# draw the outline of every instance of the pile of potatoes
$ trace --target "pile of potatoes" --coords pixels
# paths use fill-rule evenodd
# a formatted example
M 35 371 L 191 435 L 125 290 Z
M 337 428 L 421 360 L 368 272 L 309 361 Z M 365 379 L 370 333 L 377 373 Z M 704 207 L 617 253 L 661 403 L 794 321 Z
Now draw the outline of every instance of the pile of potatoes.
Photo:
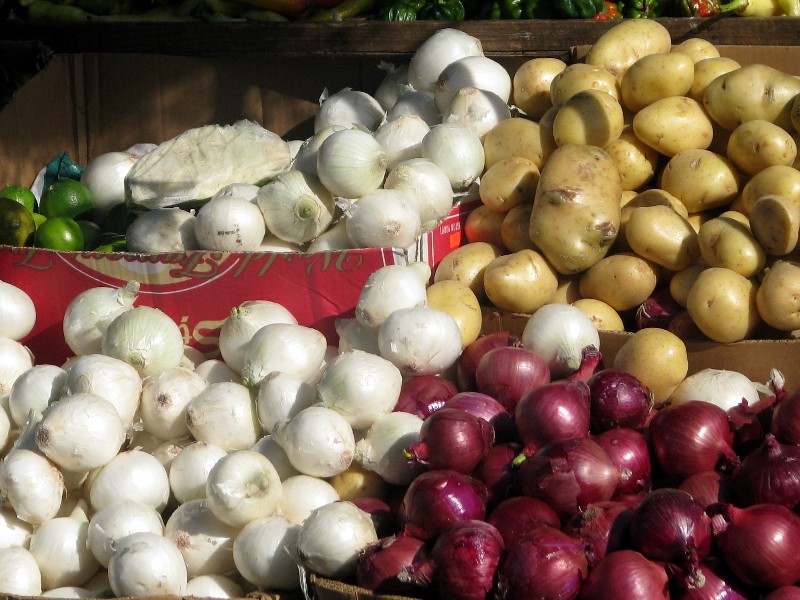
M 800 176 L 797 146 L 800 135 L 800 78 L 763 64 L 742 65 L 721 55 L 712 43 L 695 37 L 674 46 L 667 28 L 653 20 L 624 20 L 599 37 L 582 60 L 569 64 L 555 58 L 533 58 L 513 72 L 513 101 L 520 113 L 500 122 L 483 137 L 486 165 L 478 187 L 481 202 L 464 223 L 467 243 L 445 258 L 435 272 L 435 281 L 454 279 L 468 283 L 480 301 L 504 311 L 531 314 L 546 303 L 571 302 L 585 310 L 602 330 L 631 330 L 631 314 L 658 290 L 665 289 L 684 312 L 697 338 L 729 343 L 751 338 L 791 338 L 800 328 Z

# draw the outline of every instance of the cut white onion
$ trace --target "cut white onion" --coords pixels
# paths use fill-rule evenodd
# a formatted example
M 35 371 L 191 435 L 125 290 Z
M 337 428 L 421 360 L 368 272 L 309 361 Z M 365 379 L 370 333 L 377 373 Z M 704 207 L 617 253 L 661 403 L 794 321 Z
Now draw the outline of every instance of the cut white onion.
M 422 145 L 422 156 L 438 165 L 447 175 L 454 191 L 464 191 L 482 174 L 485 164 L 485 155 L 482 143 L 478 135 L 468 126 L 457 123 L 442 123 L 433 127 L 423 140 Z
M 151 506 L 159 512 L 165 508 L 169 499 L 170 489 L 167 471 L 159 460 L 150 454 L 138 449 L 131 449 L 119 453 L 92 476 L 87 484 L 89 501 L 96 512 L 123 499 L 134 500 Z
M 140 398 L 140 414 L 143 428 L 164 440 L 189 435 L 190 431 L 186 422 L 186 414 L 188 405 L 208 384 L 204 378 L 195 371 L 184 367 L 174 367 L 149 376 L 143 380 Z
M 380 188 L 366 194 L 356 202 L 350 215 L 346 220 L 346 229 L 353 246 L 360 248 L 375 248 L 384 247 L 407 248 L 413 245 L 422 232 L 421 217 L 415 203 L 407 192 L 397 189 Z
M 270 434 L 261 438 L 251 449 L 264 455 L 272 463 L 279 475 L 281 482 L 300 473 L 291 463 L 286 453 L 280 445 L 275 442 Z
M 423 231 L 429 231 L 436 227 L 452 210 L 454 201 L 452 185 L 447 174 L 442 168 L 426 158 L 415 158 L 399 163 L 387 176 L 384 187 L 388 189 L 397 189 L 405 191 L 414 202 L 419 213 Z
M 377 342 L 377 331 L 366 327 L 355 318 L 342 318 L 335 321 L 335 329 L 339 339 L 338 350 L 340 353 L 354 350 L 360 350 L 375 354 L 379 353 Z
M 502 121 L 511 117 L 509 106 L 504 102 L 493 92 L 472 87 L 465 87 L 457 92 L 443 114 L 443 122 L 463 124 L 468 127 L 483 141 L 487 133 L 493 129 Z
M 101 217 L 107 214 L 111 207 L 125 201 L 125 177 L 141 154 L 125 151 L 113 151 L 100 154 L 88 161 L 82 174 L 80 181 L 91 191 L 94 202 L 94 208 Z
M 272 438 L 283 448 L 292 464 L 300 473 L 318 477 L 331 477 L 347 469 L 352 461 L 355 448 L 355 436 L 352 428 L 344 417 L 334 410 L 320 406 L 313 406 L 301 411 L 291 419 L 278 422 L 273 429 Z
M 408 76 L 408 67 L 407 63 L 402 63 L 398 65 L 382 61 L 377 67 L 385 72 L 382 79 L 373 95 L 374 97 L 385 111 L 389 111 L 402 93 L 409 89 Z
M 493 92 L 503 104 L 507 105 L 511 96 L 512 84 L 512 79 L 507 69 L 495 60 L 483 55 L 463 57 L 449 64 L 440 74 L 435 84 L 434 99 L 443 116 L 450 106 L 454 98 L 460 90 L 470 87 Z
M 32 299 L 24 290 L 10 283 L 0 280 L 0 336 L 4 336 L 16 341 L 21 341 L 31 332 L 36 322 L 36 309 Z
M 78 586 L 86 582 L 101 566 L 87 545 L 89 523 L 83 514 L 81 519 L 72 516 L 55 518 L 38 525 L 30 540 L 29 550 L 36 560 L 42 577 L 42 588 L 46 590 L 66 586 Z
M 24 427 L 28 420 L 31 411 L 42 413 L 48 405 L 60 398 L 63 393 L 68 373 L 63 369 L 54 365 L 42 364 L 33 366 L 18 377 L 11 389 L 8 398 L 8 412 L 14 425 L 19 428 Z
M 27 523 L 18 517 L 11 509 L 4 508 L 0 510 L 0 548 L 4 548 L 17 546 L 27 548 L 33 527 L 30 523 Z
M 671 406 L 677 405 L 691 401 L 704 401 L 714 404 L 727 411 L 737 407 L 741 407 L 743 402 L 751 408 L 756 406 L 760 400 L 759 388 L 766 387 L 752 381 L 741 372 L 730 370 L 706 368 L 688 376 L 679 383 L 669 400 Z M 768 392 L 766 388 L 762 391 Z
M 4 594 L 25 597 L 39 596 L 42 592 L 41 574 L 37 562 L 29 550 L 21 547 L 0 548 L 0 580 Z
M 173 541 L 161 535 L 148 532 L 136 532 L 118 540 L 116 552 L 110 558 L 108 572 L 110 585 L 116 597 L 164 595 L 184 596 L 188 579 L 186 567 L 181 553 Z
M 171 490 L 176 500 L 181 503 L 196 499 L 205 498 L 205 487 L 209 473 L 213 467 L 227 452 L 222 448 L 213 444 L 198 441 L 188 445 L 175 457 L 170 468 L 168 476 Z
M 421 152 L 421 141 L 431 128 L 419 115 L 407 114 L 398 117 L 381 125 L 374 133 L 375 138 L 387 152 L 387 169 L 391 170 L 401 161 L 419 157 Z
M 299 525 L 317 508 L 326 504 L 340 500 L 339 494 L 329 482 L 321 478 L 301 474 L 289 478 L 282 481 L 282 495 L 278 513 L 284 517 L 291 523 Z
M 426 281 L 421 278 L 418 271 L 408 265 L 387 265 L 377 269 L 369 275 L 363 286 L 356 303 L 355 310 L 355 317 L 359 323 L 369 330 L 376 332 L 389 315 L 399 309 L 426 305 Z
M 223 457 L 211 468 L 206 485 L 206 496 L 209 508 L 218 519 L 231 526 L 240 528 L 252 520 L 272 516 L 276 511 L 280 502 L 282 485 L 278 474 L 271 462 L 262 454 L 253 450 L 238 450 Z
M 291 524 L 282 516 L 274 515 L 270 517 L 255 520 L 245 525 L 234 540 L 233 549 L 233 558 L 238 571 L 244 579 L 262 591 L 294 590 L 300 587 L 300 578 L 297 560 L 297 540 L 301 526 Z
M 118 540 L 133 533 L 146 531 L 159 535 L 163 534 L 164 525 L 161 515 L 152 506 L 132 500 L 121 499 L 120 501 L 103 508 L 93 514 L 89 522 L 87 534 L 87 546 L 102 567 L 107 568 L 110 558 L 114 554 Z
M 102 349 L 102 339 L 108 326 L 116 316 L 132 307 L 141 286 L 137 281 L 131 280 L 123 286 L 116 288 L 102 286 L 90 288 L 79 293 L 71 300 L 66 309 L 63 320 L 63 331 L 65 340 L 70 349 L 77 355 L 100 353 Z
M 324 186 L 334 195 L 349 199 L 356 199 L 379 188 L 383 182 L 387 170 L 388 156 L 385 150 L 372 134 L 358 129 L 344 129 L 333 133 L 324 140 L 320 146 L 317 157 L 317 175 Z
M 423 467 L 408 460 L 402 452 L 397 452 L 397 448 L 407 448 L 418 440 L 423 420 L 415 414 L 398 411 L 389 413 L 378 418 L 356 445 L 355 459 L 363 468 L 376 473 L 388 483 L 396 485 L 408 485 L 421 471 Z
M 256 404 L 259 420 L 265 432 L 270 433 L 275 424 L 279 421 L 291 418 L 300 411 L 312 405 L 316 400 L 315 388 L 299 377 L 290 373 L 279 371 L 273 371 L 259 383 Z
M 19 519 L 32 525 L 38 525 L 56 516 L 59 510 L 65 493 L 63 476 L 59 470 L 52 462 L 42 455 L 28 449 L 12 449 L 0 463 L 0 487 L 4 502 L 10 505 Z
M 258 248 L 266 233 L 266 226 L 262 215 L 257 206 L 246 198 L 238 197 L 219 197 L 208 202 L 199 209 L 196 216 L 195 233 L 199 248 L 206 250 L 235 251 L 252 251 Z
M 189 579 L 186 590 L 186 595 L 202 598 L 240 598 L 244 597 L 243 587 L 231 578 L 215 574 L 197 576 Z
M 270 372 L 277 371 L 290 373 L 310 383 L 315 383 L 318 379 L 327 348 L 327 341 L 324 335 L 317 329 L 296 324 L 274 323 L 263 327 L 256 332 L 245 348 L 243 367 L 241 372 L 243 385 L 255 388 Z
M 435 32 L 419 45 L 410 59 L 408 70 L 408 80 L 414 89 L 422 91 L 433 91 L 437 80 L 444 69 L 451 63 L 465 56 L 476 56 L 483 55 L 483 48 L 479 39 L 463 31 L 453 28 L 443 28 Z
M 186 563 L 188 576 L 193 577 L 212 574 L 231 575 L 235 570 L 232 552 L 233 542 L 240 528 L 221 522 L 213 513 L 206 499 L 198 499 L 182 503 L 172 512 L 164 527 L 164 536 L 172 540 L 181 552 Z
M 196 236 L 196 226 L 197 218 L 193 213 L 179 208 L 170 208 L 156 208 L 140 213 L 126 230 L 125 238 L 127 250 L 131 252 L 146 253 L 156 253 L 179 252 L 200 249 Z
M 411 89 L 402 94 L 387 113 L 387 121 L 393 120 L 405 115 L 414 115 L 418 116 L 430 127 L 440 123 L 442 119 L 441 112 L 437 106 L 434 97 L 433 92 L 420 91 Z
M 324 98 L 321 102 L 314 121 L 314 131 L 319 131 L 327 127 L 340 126 L 349 128 L 354 127 L 361 127 L 369 131 L 374 131 L 381 123 L 385 114 L 384 109 L 374 97 L 365 92 L 348 88 L 344 88 L 339 91 Z
M 195 439 L 216 445 L 228 452 L 250 448 L 263 434 L 258 418 L 253 393 L 244 385 L 233 382 L 221 382 L 208 385 L 190 401 L 186 411 L 186 421 L 189 429 Z
M 0 336 L 0 397 L 8 395 L 14 383 L 18 377 L 33 366 L 33 355 L 27 347 L 17 341 L 5 336 Z

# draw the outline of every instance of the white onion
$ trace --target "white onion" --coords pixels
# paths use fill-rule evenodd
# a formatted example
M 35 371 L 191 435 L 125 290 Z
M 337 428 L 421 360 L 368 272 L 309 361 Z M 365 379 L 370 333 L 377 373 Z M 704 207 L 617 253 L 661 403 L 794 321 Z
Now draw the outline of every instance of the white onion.
M 253 387 L 259 385 L 262 380 L 273 371 L 281 371 L 290 373 L 310 383 L 315 383 L 318 379 L 327 348 L 327 340 L 321 332 L 313 328 L 297 324 L 275 323 L 264 326 L 255 333 L 245 348 L 243 368 L 241 372 L 243 385 Z
M 512 79 L 507 69 L 498 62 L 484 55 L 478 56 L 466 56 L 451 63 L 442 71 L 437 79 L 434 91 L 435 101 L 439 109 L 444 115 L 457 93 L 464 88 L 470 87 L 491 92 L 497 96 L 502 103 L 507 105 L 511 96 L 512 84 Z
M 353 244 L 347 235 L 346 226 L 346 219 L 340 219 L 314 240 L 309 245 L 306 251 L 309 254 L 320 252 L 344 250 L 353 248 Z
M 441 112 L 437 106 L 432 92 L 428 91 L 421 91 L 410 89 L 403 93 L 387 113 L 387 121 L 393 120 L 405 115 L 414 115 L 418 116 L 430 127 L 440 123 L 442 119 Z
M 340 500 L 338 492 L 329 482 L 322 478 L 299 474 L 282 481 L 282 497 L 277 513 L 283 516 L 291 523 L 300 524 L 317 508 L 326 504 Z
M 228 454 L 220 459 L 210 470 L 206 487 L 206 496 L 209 508 L 218 519 L 234 527 L 241 527 L 253 520 L 270 516 L 276 512 L 280 502 L 282 485 L 278 474 L 271 462 L 262 454 L 253 450 L 239 450 Z
M 63 331 L 65 340 L 70 349 L 77 355 L 100 353 L 102 348 L 102 339 L 108 326 L 116 316 L 132 307 L 141 286 L 137 281 L 131 280 L 123 286 L 116 288 L 102 286 L 90 288 L 79 293 L 68 304 L 63 319 Z
M 196 216 L 195 235 L 200 248 L 206 250 L 235 251 L 252 251 L 258 248 L 266 233 L 266 227 L 260 211 L 254 203 L 242 197 L 219 197 L 208 202 L 199 209 Z
M 334 195 L 349 199 L 356 199 L 379 188 L 383 182 L 387 170 L 388 156 L 384 149 L 371 133 L 356 129 L 344 129 L 333 133 L 324 140 L 320 146 L 317 157 L 317 175 L 324 186 Z
M 373 96 L 385 111 L 389 111 L 402 93 L 409 89 L 408 76 L 408 67 L 407 63 L 403 63 L 396 65 L 382 61 L 377 67 L 385 72 L 385 73 Z
M 30 542 L 29 550 L 36 560 L 42 576 L 42 586 L 44 590 L 66 586 L 78 586 L 86 582 L 101 566 L 87 545 L 89 523 L 83 514 L 83 518 L 69 517 L 60 517 L 49 520 L 39 525 L 33 533 Z
M 329 136 L 336 131 L 349 128 L 339 125 L 325 127 L 316 132 L 302 143 L 292 164 L 291 169 L 316 174 L 317 172 L 317 157 L 320 145 Z
M 423 41 L 415 51 L 410 60 L 408 70 L 408 80 L 414 89 L 422 91 L 433 91 L 437 80 L 444 69 L 451 63 L 465 56 L 476 56 L 483 55 L 483 48 L 479 39 L 463 31 L 452 28 L 444 28 L 437 31 Z
M 457 123 L 442 123 L 433 127 L 423 140 L 422 145 L 422 156 L 438 165 L 447 175 L 454 191 L 465 191 L 482 173 L 485 166 L 485 155 L 482 143 L 478 135 L 468 126 Z
M 397 366 L 403 374 L 411 376 L 439 374 L 445 371 L 455 363 L 461 353 L 461 335 L 459 327 L 451 314 L 427 306 L 399 309 L 390 314 L 380 327 L 378 335 L 379 348 L 382 356 Z
M 47 457 L 59 466 L 73 472 L 87 471 L 105 465 L 115 457 L 125 440 L 125 428 L 117 410 L 110 402 L 95 394 L 87 393 L 79 393 L 64 397 L 47 409 L 35 429 L 35 440 L 38 447 Z
M 81 587 L 88 590 L 90 590 L 95 598 L 110 598 L 114 597 L 108 577 L 108 573 L 106 569 L 101 569 Z
M 300 244 L 282 239 L 268 231 L 262 240 L 257 249 L 258 252 L 263 254 L 270 253 L 286 254 L 287 253 L 302 253 L 302 247 Z
M 384 187 L 388 189 L 397 189 L 405 191 L 414 202 L 420 215 L 423 231 L 430 231 L 442 221 L 452 210 L 454 201 L 453 194 L 453 189 L 447 174 L 443 169 L 428 159 L 424 158 L 415 158 L 399 163 L 387 176 Z
M 132 365 L 144 377 L 168 368 L 179 366 L 183 356 L 184 341 L 180 330 L 174 320 L 160 309 L 147 306 L 137 306 L 116 316 L 109 325 L 103 338 L 102 353 L 122 360 Z
M 375 248 L 384 247 L 407 248 L 413 245 L 422 232 L 422 224 L 419 211 L 408 193 L 402 190 L 380 188 L 366 194 L 355 203 L 351 214 L 346 220 L 346 229 L 353 246 L 360 248 Z
M 42 455 L 27 449 L 12 449 L 0 463 L 0 489 L 5 504 L 10 505 L 19 519 L 32 525 L 37 525 L 57 516 L 65 492 L 62 474 L 52 462 Z
M 204 378 L 195 371 L 184 367 L 174 367 L 149 376 L 143 380 L 140 398 L 140 414 L 143 428 L 164 440 L 184 436 L 190 433 L 186 420 L 186 412 L 189 404 L 208 384 Z
M 0 509 L 0 548 L 4 548 L 16 546 L 27 548 L 33 528 L 31 524 L 26 522 L 21 519 L 10 509 Z
M 4 594 L 25 597 L 39 596 L 42 592 L 41 575 L 37 562 L 29 550 L 21 547 L 0 548 L 0 588 Z
M 389 413 L 378 418 L 356 445 L 355 459 L 363 468 L 376 473 L 388 483 L 396 485 L 408 485 L 421 471 L 422 467 L 406 459 L 402 452 L 397 452 L 397 448 L 406 448 L 417 441 L 423 420 L 415 414 L 398 411 Z
M 72 598 L 76 599 L 89 598 L 93 598 L 97 597 L 94 591 L 88 589 L 80 586 L 61 586 L 63 587 L 52 588 L 42 592 L 41 597 L 54 598 Z
M 157 447 L 149 451 L 164 467 L 168 474 L 174 459 L 183 451 L 181 450 L 195 440 L 189 435 L 171 440 L 162 441 Z M 132 443 L 129 447 L 135 447 Z
M 118 540 L 117 550 L 110 558 L 108 570 L 110 585 L 116 597 L 161 595 L 184 595 L 188 579 L 186 567 L 181 553 L 173 541 L 163 536 L 149 532 L 136 532 Z
M 316 399 L 315 388 L 299 377 L 291 373 L 279 371 L 273 371 L 259 383 L 256 404 L 259 421 L 265 432 L 270 433 L 276 422 L 290 418 L 302 410 L 312 405 Z
M 230 382 L 240 382 L 240 375 L 226 363 L 222 360 L 218 359 L 208 359 L 196 366 L 195 373 L 202 377 L 208 383 L 216 383 L 225 381 Z
M 290 419 L 276 423 L 271 436 L 284 450 L 295 468 L 303 474 L 320 477 L 331 477 L 340 473 L 347 469 L 352 461 L 355 448 L 355 438 L 352 428 L 344 417 L 334 410 L 320 406 L 312 406 L 300 412 Z
M 188 577 L 216 574 L 225 575 L 232 574 L 235 569 L 232 552 L 233 541 L 240 529 L 222 522 L 213 514 L 206 499 L 197 499 L 180 504 L 169 517 L 164 528 L 164 536 L 172 540 L 180 550 L 186 562 Z
M 195 439 L 217 445 L 228 452 L 248 448 L 254 444 L 263 434 L 258 418 L 253 394 L 248 388 L 241 384 L 233 382 L 211 383 L 195 396 L 187 406 L 186 417 L 188 427 Z
M 339 353 L 354 350 L 360 350 L 375 354 L 379 353 L 377 342 L 377 331 L 366 327 L 355 318 L 341 318 L 335 320 L 335 329 L 339 339 L 338 349 Z
M 501 121 L 512 117 L 508 105 L 504 102 L 493 92 L 472 87 L 466 87 L 457 92 L 443 115 L 443 122 L 464 124 L 475 132 L 479 139 L 483 140 L 488 132 L 495 128 Z
M 301 527 L 297 542 L 297 548 L 301 563 L 313 572 L 322 576 L 337 579 L 345 579 L 354 575 L 358 553 L 378 539 L 373 522 L 369 514 L 347 501 L 340 501 L 324 505 L 314 510 Z
M 107 568 L 109 561 L 115 550 L 117 541 L 122 538 L 133 533 L 146 531 L 159 535 L 163 534 L 164 523 L 160 514 L 152 506 L 133 500 L 122 499 L 118 502 L 107 506 L 94 513 L 89 522 L 87 536 L 87 546 L 102 567 Z
M 226 364 L 237 373 L 241 372 L 244 360 L 244 351 L 248 343 L 256 332 L 263 326 L 274 323 L 280 323 L 297 324 L 297 320 L 290 310 L 276 302 L 265 300 L 248 300 L 231 309 L 229 314 L 221 326 L 219 337 L 219 346 L 221 355 Z
M 387 152 L 387 169 L 391 170 L 402 161 L 419 157 L 421 152 L 421 141 L 431 128 L 419 115 L 407 114 L 398 117 L 381 125 L 374 133 L 375 138 Z
M 251 183 L 237 182 L 228 184 L 219 189 L 211 198 L 211 200 L 222 198 L 242 198 L 254 204 L 260 187 L 259 186 Z
M 218 461 L 228 453 L 222 448 L 213 444 L 198 441 L 190 444 L 183 449 L 173 461 L 168 474 L 171 490 L 176 500 L 181 503 L 205 497 L 205 487 L 209 472 Z
M 179 208 L 170 207 L 168 208 L 156 208 L 140 213 L 128 227 L 125 235 L 127 251 L 133 252 L 157 254 L 155 253 L 180 252 L 199 249 L 199 245 L 196 237 L 196 226 L 197 218 L 193 213 Z
M 726 411 L 741 406 L 743 401 L 750 407 L 755 407 L 760 401 L 759 389 L 762 384 L 756 384 L 741 372 L 730 370 L 706 368 L 688 376 L 678 384 L 669 401 L 672 406 L 692 401 L 705 401 L 716 405 Z
M 259 440 L 251 449 L 264 455 L 273 465 L 278 473 L 279 477 L 283 481 L 300 473 L 291 463 L 286 453 L 281 446 L 276 443 L 271 435 L 266 435 Z
M 168 474 L 162 463 L 152 455 L 137 448 L 121 452 L 110 461 L 93 474 L 88 485 L 88 495 L 92 508 L 96 511 L 125 499 L 138 501 L 153 507 L 160 512 L 166 507 L 170 492 Z
M 31 410 L 41 413 L 46 409 L 48 405 L 60 398 L 63 393 L 68 373 L 63 369 L 54 365 L 43 364 L 33 366 L 18 377 L 11 389 L 8 398 L 8 412 L 15 426 L 21 428 L 25 426 Z
M 241 586 L 231 578 L 222 575 L 214 574 L 196 576 L 188 580 L 186 591 L 186 595 L 203 598 L 240 598 L 244 597 L 244 592 Z
M 0 336 L 4 336 L 16 341 L 21 341 L 31 332 L 36 322 L 36 309 L 32 299 L 24 290 L 10 283 L 0 280 Z
M 0 397 L 8 395 L 14 383 L 18 377 L 33 366 L 33 356 L 29 349 L 21 343 L 6 336 L 0 336 Z
M 101 216 L 106 215 L 111 207 L 125 201 L 125 191 L 124 180 L 133 165 L 141 155 L 128 151 L 113 151 L 100 154 L 88 161 L 82 174 L 80 181 L 91 190 L 95 209 Z
M 327 127 L 335 126 L 350 127 L 362 127 L 367 130 L 374 131 L 380 124 L 384 117 L 384 109 L 374 97 L 365 92 L 349 88 L 345 88 L 328 96 L 321 101 L 320 106 L 315 116 L 314 125 L 314 131 L 319 131 Z
M 423 306 L 427 302 L 426 289 L 426 281 L 421 278 L 419 272 L 408 265 L 387 265 L 377 269 L 369 275 L 360 292 L 355 307 L 355 317 L 359 323 L 369 330 L 376 332 L 389 315 L 400 308 Z
M 300 587 L 300 577 L 296 558 L 297 542 L 300 526 L 289 523 L 283 516 L 275 515 L 269 517 L 252 521 L 244 526 L 235 539 L 233 546 L 233 558 L 238 571 L 243 578 L 260 590 L 267 591 L 283 590 L 290 591 Z

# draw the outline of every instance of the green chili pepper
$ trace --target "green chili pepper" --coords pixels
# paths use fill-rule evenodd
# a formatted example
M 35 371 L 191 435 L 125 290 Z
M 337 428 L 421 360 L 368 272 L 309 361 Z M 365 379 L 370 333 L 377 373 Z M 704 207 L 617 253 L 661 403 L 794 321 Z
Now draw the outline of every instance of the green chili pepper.
M 453 21 L 462 21 L 465 17 L 465 10 L 461 0 L 427 0 L 426 4 L 420 10 L 418 14 L 418 19 L 430 20 Z

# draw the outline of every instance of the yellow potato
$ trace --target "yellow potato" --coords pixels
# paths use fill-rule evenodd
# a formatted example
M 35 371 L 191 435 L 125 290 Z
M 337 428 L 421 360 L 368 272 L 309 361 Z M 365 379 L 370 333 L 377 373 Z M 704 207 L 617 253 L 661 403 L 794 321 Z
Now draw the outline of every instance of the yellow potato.
M 554 108 L 560 108 L 571 96 L 580 91 L 591 89 L 596 89 L 607 92 L 614 97 L 619 99 L 619 88 L 615 77 L 605 69 L 582 63 L 573 63 L 568 66 L 552 79 L 551 86 L 551 101 Z
M 512 85 L 512 95 L 513 103 L 529 117 L 535 120 L 539 119 L 552 105 L 550 90 L 552 80 L 555 76 L 566 68 L 567 64 L 558 58 L 544 57 L 536 57 L 528 60 L 518 67 L 514 73 Z
M 695 213 L 728 205 L 739 193 L 741 176 L 730 160 L 723 156 L 704 149 L 689 149 L 681 152 L 670 158 L 663 170 L 660 179 L 660 187 L 679 199 L 685 204 L 689 213 Z
M 722 216 L 708 220 L 702 225 L 698 234 L 699 245 L 702 258 L 710 267 L 723 267 L 731 270 L 747 278 L 755 276 L 764 267 L 766 260 L 766 253 L 754 236 L 750 233 L 749 228 L 738 220 L 728 216 Z
M 582 298 L 592 298 L 604 302 L 617 311 L 626 311 L 637 307 L 651 295 L 657 284 L 659 268 L 656 264 L 634 253 L 620 252 L 605 257 L 584 271 L 580 279 L 579 290 Z
M 494 210 L 483 204 L 469 212 L 465 220 L 463 229 L 465 238 L 469 242 L 485 242 L 493 245 L 503 249 L 502 241 L 501 228 L 505 214 Z
M 575 93 L 559 108 L 553 123 L 553 135 L 557 145 L 574 144 L 591 145 L 603 148 L 620 137 L 624 126 L 623 109 L 617 99 L 604 91 L 596 89 L 587 89 Z
M 495 163 L 484 172 L 479 184 L 479 194 L 482 202 L 491 209 L 498 212 L 506 213 L 512 208 L 522 203 L 532 203 L 538 183 L 540 174 L 539 169 L 534 162 L 526 158 L 513 156 Z
M 557 274 L 543 256 L 534 250 L 526 249 L 520 251 L 499 256 L 487 265 L 484 275 L 484 285 L 487 297 L 496 308 L 512 312 L 530 314 L 546 304 L 557 288 L 558 282 Z
M 687 54 L 692 58 L 693 62 L 697 63 L 705 59 L 719 57 L 720 53 L 716 46 L 711 42 L 702 38 L 695 37 L 691 37 L 677 44 L 672 47 L 672 52 L 681 52 Z
M 709 267 L 698 274 L 688 294 L 686 307 L 690 316 L 699 329 L 712 340 L 722 343 L 737 342 L 748 338 L 759 324 L 760 319 L 756 303 L 757 285 L 754 281 L 724 267 Z
M 620 85 L 621 102 L 627 109 L 636 112 L 658 100 L 672 96 L 683 96 L 688 92 L 692 85 L 694 74 L 694 62 L 689 55 L 679 52 L 653 53 L 643 57 L 633 63 L 623 76 Z
M 755 203 L 751 211 L 749 220 L 752 234 L 768 254 L 775 256 L 784 256 L 797 249 L 800 236 L 800 203 L 778 195 L 766 195 L 760 197 Z
M 666 156 L 670 157 L 688 149 L 707 148 L 713 139 L 713 125 L 700 104 L 686 96 L 674 96 L 658 100 L 638 111 L 633 118 L 632 124 L 635 134 L 644 142 Z
M 782 331 L 795 331 L 800 329 L 800 263 L 783 260 L 778 260 L 767 271 L 760 283 L 756 297 L 757 305 L 761 318 L 769 325 Z
M 688 353 L 685 343 L 673 333 L 661 328 L 652 327 L 639 330 L 632 334 L 623 344 L 613 359 L 612 367 L 629 373 L 635 376 L 652 391 L 654 403 L 659 404 L 667 401 L 677 386 L 688 374 Z
M 466 283 L 452 279 L 435 282 L 429 285 L 426 291 L 426 299 L 429 306 L 451 315 L 457 324 L 461 333 L 462 343 L 462 349 L 477 339 L 480 334 L 482 325 L 482 312 L 480 303 L 476 295 Z
M 762 196 L 769 195 L 778 195 L 792 201 L 800 202 L 800 171 L 792 167 L 780 165 L 775 165 L 762 170 L 747 181 L 743 187 L 736 208 L 745 214 L 749 215 L 755 202 Z
M 623 190 L 637 190 L 652 180 L 657 170 L 659 154 L 655 149 L 641 141 L 629 126 L 621 132 L 619 137 L 604 148 L 616 164 L 621 177 Z
M 500 254 L 500 249 L 496 246 L 483 242 L 465 243 L 443 257 L 435 269 L 433 278 L 434 282 L 446 280 L 456 280 L 469 286 L 479 300 L 485 300 L 483 278 L 486 266 Z
M 528 231 L 532 209 L 532 202 L 527 202 L 513 207 L 506 213 L 501 226 L 501 237 L 504 247 L 510 252 L 515 252 L 524 249 L 535 249 L 535 246 L 529 236 Z
M 625 226 L 625 234 L 628 245 L 637 254 L 671 271 L 678 271 L 686 268 L 697 261 L 700 255 L 697 234 L 685 218 L 668 206 L 662 205 L 636 207 L 631 210 Z
M 557 289 L 547 302 L 549 303 L 562 303 L 571 304 L 580 299 L 579 283 L 581 274 L 571 275 L 566 275 L 558 274 L 559 279 Z
M 612 73 L 619 81 L 630 66 L 644 56 L 651 54 L 669 52 L 672 45 L 670 33 L 663 24 L 651 19 L 624 19 L 601 34 L 592 45 L 586 57 L 586 64 L 602 67 Z
M 591 319 L 598 331 L 614 331 L 621 332 L 625 330 L 623 321 L 619 313 L 606 303 L 596 299 L 590 298 L 583 298 L 575 301 L 571 304 L 579 309 Z
M 525 158 L 533 162 L 540 170 L 556 146 L 552 136 L 552 131 L 545 128 L 539 123 L 523 117 L 513 117 L 501 121 L 492 128 L 483 139 L 486 170 L 499 161 L 513 156 Z
M 763 120 L 752 120 L 744 123 L 734 129 L 728 139 L 727 148 L 727 156 L 736 166 L 739 170 L 749 175 L 753 175 L 770 166 L 777 165 L 792 166 L 797 156 L 797 146 L 795 140 L 786 130 L 771 122 Z
M 700 261 L 682 270 L 675 272 L 669 280 L 669 286 L 670 294 L 675 301 L 681 306 L 685 308 L 686 306 L 690 289 L 697 277 L 704 269 L 708 267 L 704 262 Z
M 725 57 L 718 56 L 704 59 L 695 63 L 694 68 L 692 85 L 686 95 L 698 102 L 702 104 L 706 88 L 708 84 L 722 74 L 732 71 L 741 67 L 741 64 L 733 59 Z
M 631 248 L 626 239 L 626 226 L 632 210 L 638 207 L 647 206 L 655 206 L 659 205 L 669 207 L 685 218 L 688 218 L 688 213 L 685 206 L 682 202 L 667 192 L 657 188 L 650 188 L 637 193 L 622 205 L 619 233 L 614 248 L 614 252 Z

